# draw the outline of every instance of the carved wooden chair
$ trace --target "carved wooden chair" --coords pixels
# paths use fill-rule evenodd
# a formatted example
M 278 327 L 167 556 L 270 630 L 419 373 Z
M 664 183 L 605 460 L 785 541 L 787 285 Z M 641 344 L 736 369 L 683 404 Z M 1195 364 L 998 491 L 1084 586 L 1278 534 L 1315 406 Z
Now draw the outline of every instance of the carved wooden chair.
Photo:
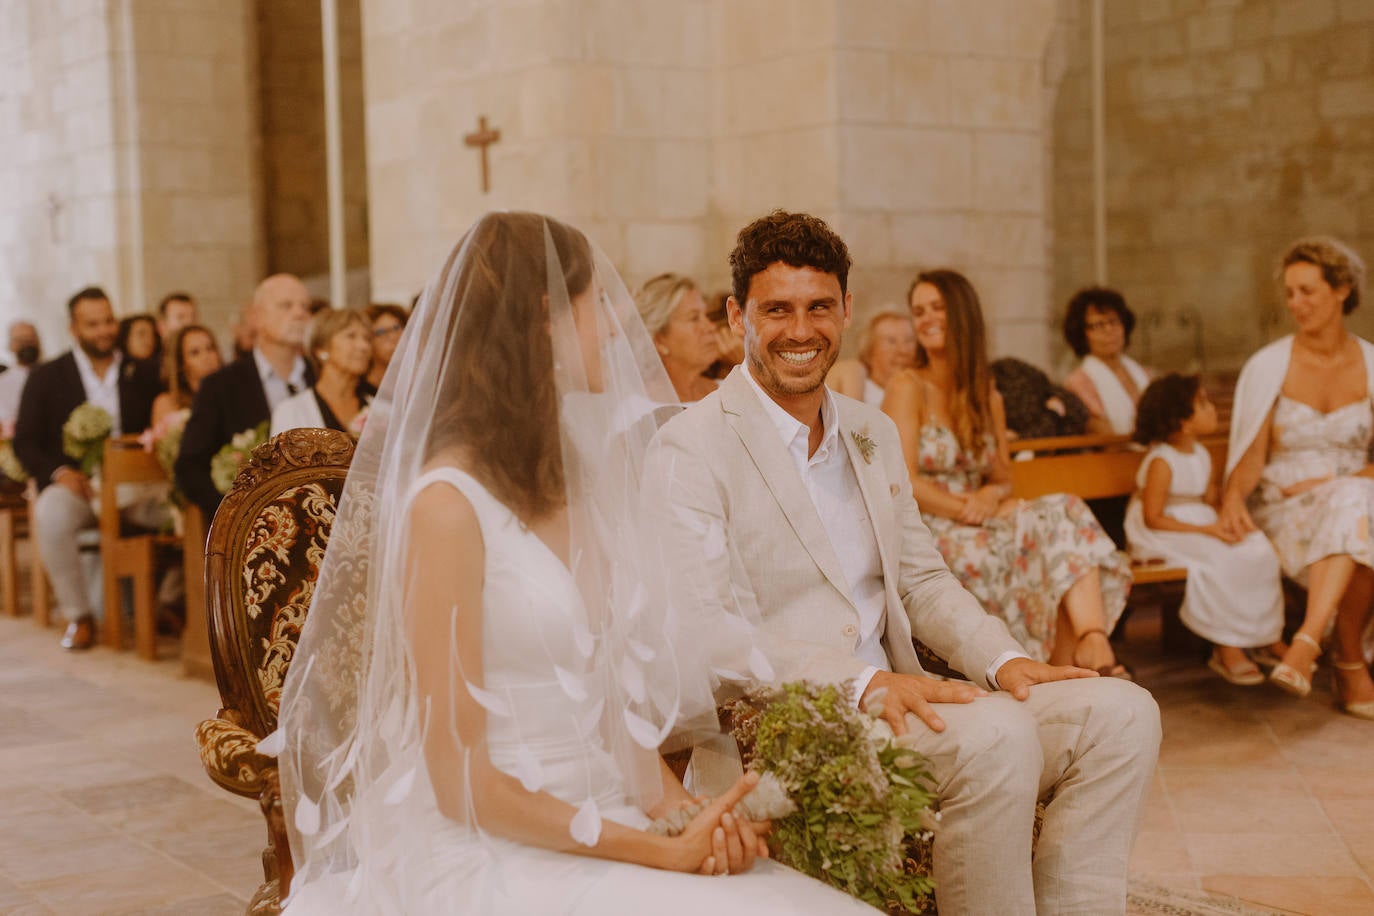
M 267 823 L 268 843 L 262 854 L 265 882 L 253 897 L 248 913 L 275 915 L 288 892 L 293 871 L 278 781 L 276 760 L 257 754 L 256 743 L 276 729 L 281 690 L 313 595 L 316 579 L 355 444 L 345 433 L 321 429 L 295 429 L 282 434 L 254 450 L 213 519 L 206 548 L 206 582 L 212 659 L 223 705 L 216 717 L 202 722 L 195 731 L 200 755 L 209 778 L 224 789 L 260 801 Z

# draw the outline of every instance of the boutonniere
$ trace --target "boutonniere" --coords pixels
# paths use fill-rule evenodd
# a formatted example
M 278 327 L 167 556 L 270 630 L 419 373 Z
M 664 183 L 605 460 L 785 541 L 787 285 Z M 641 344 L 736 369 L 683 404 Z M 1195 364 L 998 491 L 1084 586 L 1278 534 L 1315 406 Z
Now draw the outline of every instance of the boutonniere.
M 851 436 L 863 459 L 866 465 L 871 463 L 873 455 L 876 450 L 876 443 L 867 433 L 867 426 L 864 431 L 851 431 Z

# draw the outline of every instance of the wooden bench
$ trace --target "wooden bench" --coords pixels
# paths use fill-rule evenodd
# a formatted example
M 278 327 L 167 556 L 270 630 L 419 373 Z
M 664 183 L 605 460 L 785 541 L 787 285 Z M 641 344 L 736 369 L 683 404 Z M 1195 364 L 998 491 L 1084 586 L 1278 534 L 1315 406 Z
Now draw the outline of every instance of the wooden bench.
M 1037 455 L 1031 459 L 1011 462 L 1012 494 L 1019 498 L 1030 499 L 1055 493 L 1071 493 L 1086 500 L 1127 496 L 1134 492 L 1136 477 L 1146 453 L 1124 436 L 1078 436 L 1023 441 L 1012 444 L 1014 452 L 1031 451 Z M 1175 593 L 1164 602 L 1163 637 L 1166 647 L 1183 644 L 1188 641 L 1177 618 L 1182 586 L 1186 581 L 1186 569 L 1159 561 L 1143 561 L 1132 558 L 1132 586 L 1170 586 Z M 1225 466 L 1227 439 L 1219 434 L 1202 441 L 1212 455 L 1213 481 L 1220 482 Z

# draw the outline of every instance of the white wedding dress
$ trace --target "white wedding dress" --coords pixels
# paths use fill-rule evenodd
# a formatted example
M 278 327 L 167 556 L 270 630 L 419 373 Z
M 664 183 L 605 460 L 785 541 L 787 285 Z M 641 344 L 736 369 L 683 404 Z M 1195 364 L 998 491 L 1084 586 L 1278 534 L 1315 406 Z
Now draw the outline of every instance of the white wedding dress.
M 525 846 L 476 831 L 440 814 L 427 774 L 421 772 L 413 791 L 421 794 L 422 820 L 406 825 L 404 848 L 370 852 L 389 861 L 371 864 L 365 888 L 348 872 L 330 874 L 293 889 L 285 911 L 288 916 L 327 916 L 362 912 L 516 914 L 570 913 L 603 916 L 751 914 L 873 914 L 871 907 L 771 860 L 761 860 L 746 874 L 718 878 L 667 871 Z M 484 687 L 500 703 L 510 704 L 511 716 L 488 715 L 488 756 L 495 766 L 574 806 L 581 807 L 592 797 L 602 819 L 641 829 L 650 822 L 643 812 L 630 805 L 613 759 L 593 726 L 601 704 L 589 680 L 579 683 L 593 663 L 577 649 L 587 616 L 570 570 L 500 502 L 469 474 L 450 467 L 427 471 L 410 487 L 410 499 L 430 485 L 442 482 L 459 490 L 475 509 L 485 546 L 483 645 Z

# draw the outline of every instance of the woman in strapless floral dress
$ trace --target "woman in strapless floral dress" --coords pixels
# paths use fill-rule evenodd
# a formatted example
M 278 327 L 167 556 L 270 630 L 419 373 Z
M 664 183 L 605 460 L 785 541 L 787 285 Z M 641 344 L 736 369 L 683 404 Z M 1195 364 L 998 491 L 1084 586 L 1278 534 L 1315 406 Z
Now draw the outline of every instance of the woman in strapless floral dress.
M 1028 501 L 1011 498 L 1005 412 L 987 366 L 984 326 L 977 295 L 967 278 L 949 269 L 920 273 L 908 295 L 918 341 L 917 369 L 900 374 L 890 381 L 882 408 L 898 425 L 917 502 L 949 567 L 990 613 L 1002 618 L 1030 657 L 1053 664 L 1074 664 L 1114 676 L 1130 676 L 1116 658 L 1107 636 L 1122 612 L 1131 581 L 1128 559 L 1113 544 L 1081 498 L 1060 493 Z
M 1285 574 L 1308 589 L 1304 620 L 1282 660 L 1269 676 L 1278 686 L 1298 696 L 1308 695 L 1322 645 L 1334 625 L 1333 656 L 1338 707 L 1351 715 L 1374 720 L 1374 687 L 1361 641 L 1366 638 L 1374 592 L 1374 465 L 1369 460 L 1374 431 L 1374 346 L 1346 331 L 1344 317 L 1358 305 L 1364 274 L 1363 264 L 1347 247 L 1333 239 L 1317 238 L 1297 241 L 1282 260 L 1287 307 L 1297 323 L 1298 332 L 1263 348 L 1246 363 L 1237 386 L 1221 521 L 1238 532 L 1262 529 L 1275 544 Z

